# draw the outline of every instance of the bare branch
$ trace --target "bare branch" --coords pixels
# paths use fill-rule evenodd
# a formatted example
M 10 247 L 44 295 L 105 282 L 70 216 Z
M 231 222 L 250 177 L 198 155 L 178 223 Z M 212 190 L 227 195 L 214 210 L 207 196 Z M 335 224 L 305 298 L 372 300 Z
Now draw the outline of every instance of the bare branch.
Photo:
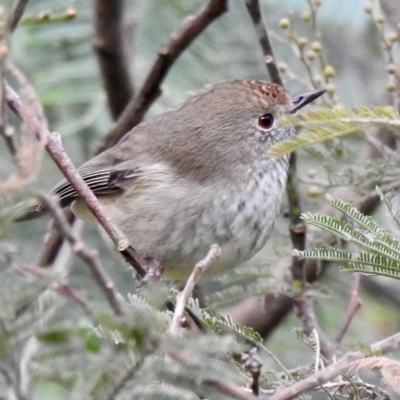
M 245 3 L 248 11 L 251 18 L 257 34 L 259 41 L 261 47 L 264 55 L 264 60 L 270 75 L 271 81 L 281 86 L 284 86 L 278 70 L 277 63 L 274 56 L 272 47 L 267 31 L 266 24 L 261 13 L 259 1 L 257 0 L 246 0 Z
M 346 314 L 342 324 L 336 337 L 335 342 L 337 346 L 340 344 L 355 314 L 361 306 L 362 304 L 359 294 L 361 275 L 358 273 L 353 273 L 351 277 L 350 293 L 350 297 L 348 306 Z
M 322 332 L 318 325 L 313 308 L 313 298 L 305 292 L 300 295 L 294 299 L 294 308 L 297 316 L 302 323 L 303 330 L 306 335 L 310 336 L 314 330 L 318 335 L 319 344 L 321 353 L 326 359 L 330 360 L 334 354 L 335 347 L 328 340 Z
M 84 202 L 108 234 L 115 244 L 117 248 L 125 258 L 135 269 L 141 277 L 145 276 L 146 272 L 144 261 L 132 247 L 123 233 L 106 214 L 100 202 L 99 201 L 76 170 L 69 158 L 62 147 L 56 135 L 48 130 L 30 111 L 22 102 L 16 93 L 6 81 L 5 83 L 6 101 L 15 114 L 22 120 L 25 125 L 31 127 L 32 131 L 39 140 L 43 144 L 50 156 L 66 177 Z
M 11 33 L 15 30 L 19 22 L 23 15 L 25 9 L 29 1 L 30 0 L 19 0 L 16 4 L 11 15 L 9 25 Z
M 184 20 L 182 24 L 170 37 L 170 41 L 159 50 L 158 57 L 150 71 L 140 91 L 135 98 L 132 98 L 123 113 L 105 137 L 98 150 L 100 152 L 116 144 L 122 137 L 126 133 L 140 122 L 154 101 L 160 96 L 161 92 L 160 86 L 170 69 L 181 54 L 204 29 L 227 10 L 227 0 L 209 0 L 208 4 L 202 8 L 195 14 L 188 17 Z
M 123 9 L 124 4 L 124 0 L 96 0 L 94 5 L 95 25 L 95 40 L 94 47 L 97 57 L 103 82 L 107 96 L 109 107 L 114 120 L 120 116 L 134 94 L 133 84 L 132 84 L 128 68 L 128 64 L 125 52 L 124 43 Z
M 206 257 L 195 265 L 193 270 L 186 283 L 185 287 L 179 295 L 176 303 L 173 318 L 169 330 L 170 334 L 175 335 L 179 329 L 183 316 L 186 304 L 188 300 L 192 295 L 194 288 L 207 268 L 219 258 L 221 254 L 221 248 L 216 244 L 210 245 L 210 249 Z
M 75 233 L 71 228 L 62 211 L 55 203 L 54 201 L 47 196 L 41 196 L 41 199 L 52 216 L 58 229 L 62 235 L 70 244 L 73 251 L 88 265 L 93 277 L 105 295 L 111 307 L 117 315 L 122 315 L 122 309 L 120 303 L 117 298 L 118 294 L 115 290 L 115 285 L 107 275 L 98 258 L 97 250 L 87 248 L 83 242 Z

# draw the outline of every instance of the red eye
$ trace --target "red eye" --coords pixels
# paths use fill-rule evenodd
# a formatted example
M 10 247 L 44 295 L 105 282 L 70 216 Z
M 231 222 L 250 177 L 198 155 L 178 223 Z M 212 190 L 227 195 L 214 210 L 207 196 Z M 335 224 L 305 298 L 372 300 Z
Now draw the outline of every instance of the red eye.
M 266 114 L 260 117 L 259 118 L 258 123 L 260 127 L 267 130 L 272 128 L 272 127 L 274 123 L 274 118 L 272 114 Z

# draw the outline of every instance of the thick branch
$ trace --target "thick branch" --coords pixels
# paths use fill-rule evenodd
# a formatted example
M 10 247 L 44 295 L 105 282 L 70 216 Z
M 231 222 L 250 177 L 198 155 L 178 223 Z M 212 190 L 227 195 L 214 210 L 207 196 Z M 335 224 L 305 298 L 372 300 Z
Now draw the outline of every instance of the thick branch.
M 94 9 L 95 13 L 95 40 L 94 47 L 97 57 L 103 82 L 107 96 L 109 106 L 113 119 L 117 119 L 120 116 L 132 97 L 134 92 L 133 87 L 128 69 L 127 60 L 124 50 L 123 29 L 123 0 L 96 0 Z
M 105 137 L 99 149 L 99 152 L 103 151 L 117 143 L 121 137 L 140 122 L 154 101 L 160 96 L 161 92 L 160 86 L 170 69 L 181 54 L 205 28 L 221 15 L 227 10 L 227 0 L 210 0 L 207 5 L 202 8 L 194 15 L 187 17 L 179 28 L 171 36 L 170 41 L 159 50 L 158 57 L 150 71 L 140 91 L 135 98 L 132 98 L 125 110 L 118 120 Z

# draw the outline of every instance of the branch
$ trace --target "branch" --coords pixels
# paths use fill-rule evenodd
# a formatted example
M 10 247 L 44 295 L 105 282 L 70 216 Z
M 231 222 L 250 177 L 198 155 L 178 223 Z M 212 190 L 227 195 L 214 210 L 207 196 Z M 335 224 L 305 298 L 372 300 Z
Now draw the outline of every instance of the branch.
M 288 387 L 282 387 L 277 390 L 276 394 L 270 397 L 269 400 L 285 400 L 293 398 L 307 391 L 309 391 L 321 386 L 327 382 L 335 378 L 342 373 L 351 368 L 354 361 L 369 357 L 361 352 L 349 352 L 335 363 L 311 376 Z M 372 345 L 371 346 L 371 352 L 375 353 L 376 352 L 382 353 L 399 348 L 400 346 L 400 332 Z
M 335 350 L 335 346 L 329 342 L 319 327 L 317 322 L 313 308 L 313 298 L 306 293 L 302 293 L 302 294 L 294 298 L 294 306 L 296 314 L 299 319 L 302 323 L 304 333 L 308 336 L 311 336 L 312 332 L 315 331 L 317 332 L 320 349 L 321 354 L 328 360 L 332 359 Z
M 108 300 L 111 307 L 117 315 L 122 315 L 122 311 L 120 303 L 117 298 L 118 294 L 115 290 L 114 284 L 110 278 L 107 275 L 98 258 L 97 251 L 92 249 L 87 248 L 71 228 L 62 211 L 55 203 L 54 201 L 47 196 L 41 196 L 41 199 L 54 219 L 56 226 L 62 235 L 70 244 L 72 249 L 88 266 L 94 279 L 102 290 Z
M 140 91 L 135 98 L 132 98 L 125 110 L 115 124 L 104 138 L 98 150 L 99 153 L 116 144 L 122 137 L 126 133 L 140 122 L 152 104 L 161 94 L 160 86 L 170 69 L 181 54 L 204 29 L 227 10 L 227 0 L 209 0 L 208 4 L 199 10 L 197 13 L 186 18 L 182 24 L 170 37 L 170 41 L 159 50 L 158 57 L 150 71 Z
M 192 295 L 194 289 L 196 285 L 207 268 L 212 264 L 220 257 L 221 253 L 221 248 L 216 244 L 211 245 L 208 253 L 204 259 L 196 263 L 192 272 L 188 279 L 184 288 L 178 296 L 171 324 L 169 330 L 169 334 L 175 335 L 179 329 L 183 316 L 186 304 L 188 300 Z
M 278 70 L 277 64 L 275 60 L 271 43 L 267 32 L 266 25 L 260 10 L 260 5 L 258 0 L 246 0 L 245 4 L 251 18 L 257 34 L 259 41 L 261 47 L 265 58 L 264 59 L 266 65 L 272 82 L 279 85 L 283 87 L 283 83 Z
M 355 314 L 361 306 L 362 304 L 359 294 L 361 275 L 358 273 L 353 273 L 351 277 L 350 296 L 349 302 L 346 314 L 343 322 L 335 339 L 336 347 L 341 343 L 344 336 L 347 331 L 350 324 Z
M 124 0 L 96 0 L 94 5 L 95 25 L 95 38 L 94 47 L 97 57 L 103 82 L 107 96 L 109 108 L 114 120 L 118 118 L 122 113 L 132 97 L 134 92 L 133 86 L 128 69 L 126 56 L 124 50 L 123 29 L 123 10 Z
M 9 23 L 10 31 L 13 32 L 16 28 L 19 22 L 23 15 L 25 9 L 29 1 L 30 0 L 19 0 L 15 6 L 11 15 Z
M 6 81 L 5 88 L 6 101 L 11 109 L 22 121 L 25 125 L 30 127 L 33 133 L 43 145 L 53 160 L 74 188 L 79 196 L 90 210 L 108 234 L 118 249 L 128 262 L 134 267 L 138 274 L 142 277 L 146 275 L 145 263 L 135 250 L 130 246 L 128 241 L 123 233 L 106 214 L 100 202 L 99 201 L 76 170 L 71 161 L 65 152 L 57 136 L 49 131 L 30 111 L 22 102 L 16 93 Z

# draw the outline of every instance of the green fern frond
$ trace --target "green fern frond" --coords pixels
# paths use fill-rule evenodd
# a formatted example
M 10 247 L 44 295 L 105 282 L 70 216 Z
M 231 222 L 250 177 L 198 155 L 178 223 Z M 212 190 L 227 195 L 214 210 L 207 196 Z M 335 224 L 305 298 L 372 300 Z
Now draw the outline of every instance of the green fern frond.
M 294 250 L 292 254 L 302 259 L 317 259 L 327 261 L 339 262 L 343 263 L 343 269 L 352 269 L 363 270 L 367 266 L 371 267 L 371 272 L 385 272 L 389 273 L 400 274 L 400 260 L 397 262 L 379 254 L 365 253 L 353 253 L 343 250 L 331 248 L 321 248 L 302 251 Z
M 292 251 L 292 255 L 301 259 L 315 259 L 327 261 L 340 262 L 349 262 L 353 260 L 353 253 L 343 250 L 332 248 L 318 248 L 316 249 L 306 250 L 302 251 L 295 249 Z
M 240 325 L 233 322 L 232 318 L 226 315 L 220 314 L 213 309 L 203 309 L 203 318 L 207 317 L 208 319 L 212 319 L 218 324 L 222 325 L 228 328 L 245 339 L 253 343 L 258 345 L 263 343 L 263 339 L 258 332 L 256 332 L 253 328 Z
M 338 262 L 342 264 L 342 269 L 348 271 L 353 271 L 396 278 L 400 280 L 400 242 L 390 233 L 379 227 L 370 217 L 363 214 L 352 205 L 337 198 L 327 195 L 331 205 L 344 214 L 348 218 L 354 222 L 355 227 L 346 222 L 334 217 L 308 213 L 302 215 L 303 220 L 310 224 L 321 228 L 329 232 L 343 240 L 356 246 L 367 252 L 353 253 L 343 250 L 331 248 L 320 248 L 302 251 L 294 250 L 293 255 L 302 259 L 306 258 Z M 396 218 L 393 208 L 392 196 L 386 198 L 386 203 L 393 217 Z M 378 192 L 383 196 L 378 187 Z
M 358 210 L 351 203 L 345 202 L 340 199 L 332 197 L 331 195 L 327 194 L 326 196 L 332 206 L 334 207 L 356 223 L 370 233 L 372 238 L 380 243 L 388 249 L 388 250 L 397 252 L 400 251 L 400 242 L 392 235 L 388 232 L 382 229 L 374 222 L 370 216 L 365 215 Z M 363 236 L 367 236 L 365 232 Z
M 343 107 L 336 107 L 332 109 L 320 109 L 308 111 L 297 115 L 288 115 L 281 119 L 279 123 L 279 127 L 290 127 L 288 126 L 302 127 L 304 131 L 288 140 L 275 145 L 269 150 L 268 155 L 277 157 L 303 147 L 360 131 L 372 125 L 388 125 L 392 127 L 400 127 L 400 121 L 399 117 L 392 107 L 369 107 L 361 106 L 354 109 L 350 109 Z
M 309 224 L 320 228 L 331 233 L 337 237 L 343 240 L 353 244 L 365 250 L 385 256 L 395 261 L 400 261 L 400 252 L 396 247 L 391 247 L 377 239 L 374 235 L 369 235 L 355 228 L 346 222 L 333 217 L 316 214 L 306 213 L 302 215 L 302 219 Z
M 385 194 L 381 191 L 379 187 L 374 188 L 378 193 L 381 199 L 384 203 L 386 207 L 387 212 L 386 213 L 396 228 L 400 230 L 400 216 L 399 207 L 396 203 L 398 199 L 397 194 L 394 190 L 390 192 Z

